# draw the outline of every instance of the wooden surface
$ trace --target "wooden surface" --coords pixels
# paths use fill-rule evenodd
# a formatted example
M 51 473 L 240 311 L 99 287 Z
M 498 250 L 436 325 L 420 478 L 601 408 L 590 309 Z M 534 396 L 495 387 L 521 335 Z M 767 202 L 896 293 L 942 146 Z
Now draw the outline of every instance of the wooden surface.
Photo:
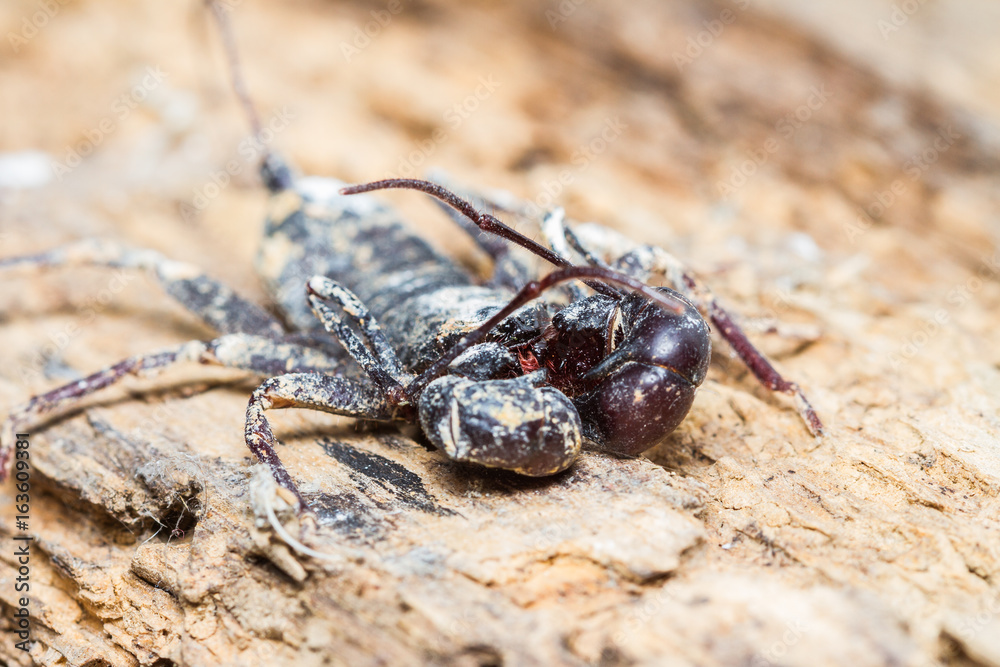
M 854 19 L 793 10 L 784 3 L 495 3 L 404 2 L 366 46 L 354 33 L 386 4 L 230 2 L 251 91 L 267 120 L 284 110 L 290 119 L 273 142 L 304 171 L 358 182 L 435 165 L 469 184 L 504 188 L 543 207 L 554 199 L 577 220 L 597 220 L 684 257 L 736 312 L 786 375 L 802 383 L 831 431 L 823 441 L 812 440 L 787 401 L 763 392 L 719 340 L 711 373 L 684 425 L 645 458 L 625 461 L 587 452 L 573 469 L 551 480 L 530 480 L 453 465 L 394 427 L 361 432 L 348 420 L 298 411 L 273 417 L 287 467 L 324 512 L 309 545 L 334 557 L 328 562 L 291 553 L 261 515 L 282 502 L 266 484 L 256 486 L 241 429 L 252 378 L 201 368 L 181 368 L 95 396 L 89 408 L 32 433 L 32 659 L 43 665 L 381 664 L 526 665 L 1000 665 L 1000 410 L 998 108 L 994 90 L 997 47 L 983 38 L 976 4 L 921 4 L 893 33 L 879 34 L 892 7 L 855 8 Z M 62 5 L 26 43 L 0 45 L 0 150 L 39 149 L 61 162 L 108 118 L 112 127 L 77 168 L 37 189 L 0 191 L 0 257 L 32 252 L 85 236 L 117 238 L 199 264 L 250 297 L 265 300 L 251 268 L 266 199 L 248 167 L 203 202 L 212 174 L 236 157 L 246 126 L 227 83 L 219 42 L 199 3 L 79 1 Z M 0 276 L 0 411 L 125 356 L 212 334 L 144 278 L 91 269 L 34 277 Z M 485 260 L 420 195 L 398 192 L 389 197 L 438 245 L 484 273 Z M 13 489 L 0 492 L 0 627 L 11 627 Z M 0 8 L 0 34 L 19 33 L 39 3 L 23 1 Z M 120 119 L 114 101 L 158 70 L 167 75 Z M 7 631 L 0 646 L 0 661 L 30 665 Z M 954 49 L 932 35 L 942 15 L 952 27 Z

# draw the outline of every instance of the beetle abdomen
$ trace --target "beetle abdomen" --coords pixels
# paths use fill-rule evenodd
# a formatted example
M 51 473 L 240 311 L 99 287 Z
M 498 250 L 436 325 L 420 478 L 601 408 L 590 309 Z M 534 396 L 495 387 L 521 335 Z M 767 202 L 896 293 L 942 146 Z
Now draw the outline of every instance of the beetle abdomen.
M 447 287 L 472 285 L 471 277 L 399 223 L 393 211 L 370 197 L 349 197 L 323 192 L 321 197 L 304 186 L 295 190 L 285 190 L 272 197 L 265 237 L 258 255 L 257 267 L 266 287 L 290 325 L 299 330 L 313 330 L 322 328 L 311 312 L 306 299 L 305 283 L 314 275 L 323 275 L 341 284 L 357 295 L 378 320 L 409 299 Z M 326 188 L 340 187 L 337 181 L 321 179 Z

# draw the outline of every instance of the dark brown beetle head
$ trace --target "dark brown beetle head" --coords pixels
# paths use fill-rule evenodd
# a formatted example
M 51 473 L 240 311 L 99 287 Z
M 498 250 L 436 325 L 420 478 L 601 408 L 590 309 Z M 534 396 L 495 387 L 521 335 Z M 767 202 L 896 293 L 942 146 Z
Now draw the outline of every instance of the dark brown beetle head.
M 689 411 L 697 388 L 706 376 L 711 354 L 709 327 L 692 304 L 679 314 L 664 310 L 640 295 L 633 294 L 618 302 L 612 302 L 604 341 L 607 354 L 581 378 L 592 388 L 575 396 L 573 400 L 581 416 L 585 435 L 605 450 L 621 454 L 636 455 L 654 445 L 675 429 Z M 671 294 L 685 301 L 679 294 Z

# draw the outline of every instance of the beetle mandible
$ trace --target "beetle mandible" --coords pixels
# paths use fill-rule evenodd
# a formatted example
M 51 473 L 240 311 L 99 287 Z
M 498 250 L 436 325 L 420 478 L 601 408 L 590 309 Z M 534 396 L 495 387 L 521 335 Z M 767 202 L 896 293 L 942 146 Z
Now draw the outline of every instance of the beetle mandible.
M 148 270 L 170 294 L 223 335 L 209 341 L 193 341 L 159 352 L 131 357 L 87 377 L 30 399 L 7 418 L 0 433 L 0 478 L 8 475 L 15 433 L 123 378 L 185 361 L 241 368 L 267 378 L 250 397 L 245 422 L 245 442 L 258 460 L 268 465 L 276 481 L 295 495 L 303 512 L 309 507 L 275 452 L 276 441 L 265 411 L 296 406 L 369 420 L 419 422 L 427 438 L 452 459 L 512 470 L 531 476 L 552 475 L 573 464 L 584 437 L 605 451 L 635 456 L 660 441 L 684 419 L 707 372 L 711 352 L 708 319 L 766 388 L 792 395 L 810 432 L 818 437 L 824 428 L 799 386 L 784 379 L 754 346 L 706 286 L 664 249 L 637 245 L 607 262 L 563 223 L 561 210 L 551 211 L 541 223 L 550 248 L 538 244 L 444 187 L 427 181 L 396 179 L 349 187 L 332 179 L 300 178 L 276 155 L 268 152 L 259 171 L 272 197 L 256 267 L 279 313 L 267 312 L 191 265 L 167 259 L 157 253 L 106 242 L 82 241 L 36 255 L 0 260 L 0 268 L 43 269 L 56 266 L 92 265 Z M 403 226 L 394 211 L 366 193 L 388 188 L 416 189 L 436 197 L 494 260 L 494 276 L 482 285 Z M 260 125 L 241 78 L 230 27 L 219 4 L 209 2 L 226 42 L 234 86 L 257 133 Z M 514 243 L 558 267 L 537 281 L 508 249 Z M 567 304 L 537 298 L 559 286 L 575 298 Z M 652 288 L 644 282 L 655 272 L 667 278 L 673 288 Z M 582 281 L 595 293 L 587 297 L 569 282 Z M 571 263 L 573 251 L 588 263 L 584 267 Z M 350 370 L 344 350 L 362 371 Z

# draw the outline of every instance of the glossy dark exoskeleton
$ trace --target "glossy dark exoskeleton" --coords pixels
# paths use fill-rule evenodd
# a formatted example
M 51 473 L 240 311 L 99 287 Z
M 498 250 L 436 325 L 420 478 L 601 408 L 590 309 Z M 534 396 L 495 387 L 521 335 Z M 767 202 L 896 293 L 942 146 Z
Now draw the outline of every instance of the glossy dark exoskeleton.
M 520 352 L 530 369 L 531 365 L 547 368 L 551 385 L 569 395 L 581 416 L 584 435 L 604 450 L 631 455 L 639 454 L 658 442 L 675 429 L 689 411 L 697 388 L 704 380 L 710 359 L 711 349 L 708 325 L 691 303 L 679 314 L 667 311 L 639 295 L 633 294 L 619 300 L 598 294 L 570 304 L 556 314 L 540 339 Z
M 709 329 L 695 307 L 672 290 L 656 290 L 611 269 L 573 266 L 565 257 L 556 259 L 564 274 L 544 285 L 527 280 L 505 285 L 477 285 L 471 277 L 400 224 L 392 211 L 363 192 L 343 197 L 332 182 L 309 178 L 292 187 L 288 178 L 270 179 L 273 200 L 258 268 L 288 318 L 304 331 L 320 325 L 336 336 L 367 374 L 381 395 L 367 405 L 341 405 L 276 382 L 265 390 L 296 396 L 285 400 L 360 417 L 418 420 L 429 440 L 453 459 L 508 469 L 534 476 L 554 474 L 568 467 L 578 454 L 584 435 L 601 448 L 618 453 L 636 454 L 660 440 L 682 420 L 705 373 L 710 355 Z M 576 276 L 605 292 L 564 307 L 552 302 L 533 302 L 551 287 Z M 248 411 L 248 443 L 262 460 L 268 460 L 273 443 L 262 416 L 268 400 L 261 394 Z M 484 216 L 444 189 L 424 182 L 396 182 L 393 187 L 420 187 L 461 206 L 464 212 Z M 488 215 L 495 230 L 550 259 L 557 258 Z M 640 290 L 634 295 L 611 287 L 606 281 Z M 310 276 L 308 293 L 298 288 L 304 276 Z M 351 332 L 366 329 L 361 338 Z

